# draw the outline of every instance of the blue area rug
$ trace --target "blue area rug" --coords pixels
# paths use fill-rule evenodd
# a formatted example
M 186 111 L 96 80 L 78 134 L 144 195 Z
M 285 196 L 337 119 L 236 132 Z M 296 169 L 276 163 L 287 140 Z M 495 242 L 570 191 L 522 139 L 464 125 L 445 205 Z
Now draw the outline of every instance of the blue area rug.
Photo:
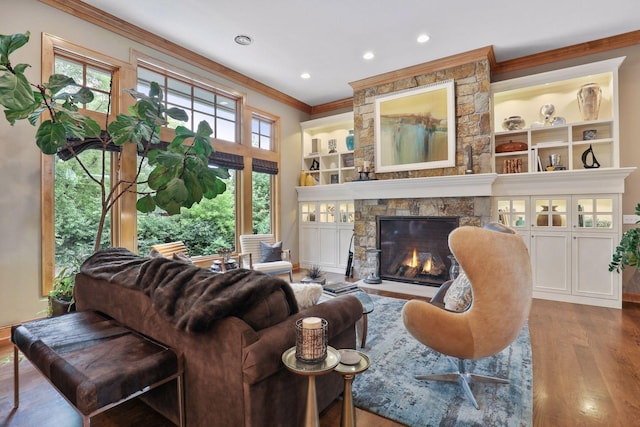
M 477 411 L 467 399 L 458 383 L 416 380 L 414 374 L 446 373 L 455 371 L 447 357 L 429 349 L 413 338 L 404 327 L 401 316 L 401 310 L 405 300 L 370 295 L 374 298 L 375 309 L 369 315 L 366 347 L 363 351 L 370 357 L 372 364 L 369 369 L 355 378 L 353 385 L 353 399 L 355 406 L 409 426 L 530 426 L 532 422 L 532 398 L 533 384 L 530 337 L 527 324 L 512 345 L 496 355 L 488 358 L 467 362 L 467 368 L 470 372 L 509 379 L 510 383 L 501 385 L 472 383 L 471 388 L 480 407 Z

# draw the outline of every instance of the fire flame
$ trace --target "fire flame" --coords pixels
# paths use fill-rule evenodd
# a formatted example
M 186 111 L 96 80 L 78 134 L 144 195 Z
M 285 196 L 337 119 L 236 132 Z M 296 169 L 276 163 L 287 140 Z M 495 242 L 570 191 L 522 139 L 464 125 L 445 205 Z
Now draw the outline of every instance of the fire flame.
M 417 253 L 416 249 L 414 247 L 412 258 L 408 266 L 412 268 L 414 268 L 418 266 L 418 262 Z
M 425 263 L 423 269 L 424 272 L 429 273 L 431 272 L 433 260 L 432 257 L 428 257 L 428 258 Z

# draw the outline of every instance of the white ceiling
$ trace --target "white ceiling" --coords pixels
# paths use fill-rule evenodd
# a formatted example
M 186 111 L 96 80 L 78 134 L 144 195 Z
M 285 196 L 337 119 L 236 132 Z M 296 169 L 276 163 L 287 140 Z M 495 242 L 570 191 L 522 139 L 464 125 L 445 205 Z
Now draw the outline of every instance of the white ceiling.
M 640 29 L 640 8 L 638 0 L 561 0 L 553 2 L 521 2 L 516 0 L 454 1 L 402 0 L 180 0 L 83 0 L 89 4 L 174 42 L 312 106 L 353 96 L 349 82 L 479 48 L 493 45 L 497 62 Z M 240 46 L 233 41 L 237 34 L 249 35 L 254 40 L 251 46 Z M 432 38 L 427 44 L 417 44 L 416 37 L 422 33 L 428 33 Z M 376 54 L 373 60 L 365 61 L 362 56 L 368 49 Z M 304 80 L 299 77 L 304 72 L 311 73 L 311 79 Z

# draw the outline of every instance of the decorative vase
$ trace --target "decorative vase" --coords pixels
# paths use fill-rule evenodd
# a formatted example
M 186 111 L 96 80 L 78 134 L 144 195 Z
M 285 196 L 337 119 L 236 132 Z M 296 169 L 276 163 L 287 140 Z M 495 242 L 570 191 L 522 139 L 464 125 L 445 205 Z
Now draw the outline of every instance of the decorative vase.
M 346 146 L 348 151 L 353 151 L 354 149 L 354 132 L 353 130 L 349 130 L 349 133 L 346 138 Z
M 551 224 L 549 224 L 549 215 L 545 212 L 549 212 L 549 207 L 543 204 L 541 213 L 536 216 L 536 222 L 537 226 L 548 226 L 553 225 L 551 226 L 557 227 L 562 226 L 562 218 L 560 214 L 551 214 Z M 552 210 L 554 213 L 557 209 L 557 206 L 552 206 Z
M 314 177 L 310 174 L 307 174 L 305 181 L 305 186 L 313 186 L 315 185 L 315 181 Z
M 593 120 L 597 120 L 600 106 L 602 91 L 598 84 L 594 83 L 587 83 L 589 84 L 582 85 L 577 93 L 577 99 L 579 108 L 581 112 L 584 121 Z

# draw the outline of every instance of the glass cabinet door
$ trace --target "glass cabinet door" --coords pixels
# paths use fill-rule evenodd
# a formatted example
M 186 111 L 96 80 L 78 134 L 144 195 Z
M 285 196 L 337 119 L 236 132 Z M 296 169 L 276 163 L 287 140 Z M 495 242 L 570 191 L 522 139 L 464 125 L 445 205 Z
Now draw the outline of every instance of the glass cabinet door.
M 354 206 L 354 202 L 338 202 L 339 213 L 338 222 L 341 224 L 352 224 L 354 221 L 355 211 Z
M 320 202 L 319 205 L 319 223 L 336 223 L 336 202 Z
M 306 203 L 302 202 L 304 203 L 300 203 L 300 218 L 302 223 L 314 223 L 317 221 L 316 212 L 316 202 L 310 203 Z
M 570 205 L 569 207 L 568 197 L 558 196 L 552 198 L 544 198 L 534 197 L 533 202 L 535 211 L 534 226 L 539 228 L 554 229 L 567 229 L 569 225 L 568 222 L 569 218 L 568 214 Z
M 528 198 L 523 198 L 521 199 L 501 199 L 497 201 L 498 216 L 497 221 L 511 228 L 519 228 L 528 227 L 528 218 L 527 214 Z
M 617 228 L 615 223 L 614 216 L 617 212 L 616 206 L 616 200 L 608 196 L 574 196 L 574 202 L 575 212 L 576 216 L 574 220 L 574 228 L 585 231 L 613 231 Z

